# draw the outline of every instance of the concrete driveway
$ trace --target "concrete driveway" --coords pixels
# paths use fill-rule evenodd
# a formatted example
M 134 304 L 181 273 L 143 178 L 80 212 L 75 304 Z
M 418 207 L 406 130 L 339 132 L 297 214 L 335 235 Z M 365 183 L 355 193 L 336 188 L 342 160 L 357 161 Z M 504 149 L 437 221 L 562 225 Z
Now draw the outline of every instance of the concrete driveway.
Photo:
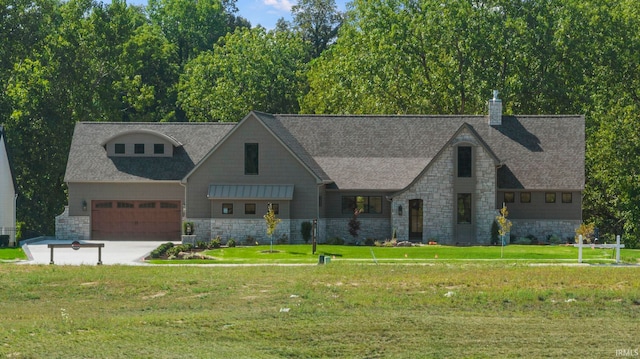
M 104 247 L 101 250 L 102 265 L 146 265 L 143 259 L 153 250 L 166 241 L 160 242 L 138 241 L 80 241 L 80 243 L 94 244 L 99 243 L 104 243 Z M 96 265 L 98 262 L 98 248 L 94 247 L 82 247 L 77 250 L 70 248 L 54 248 L 53 256 L 54 264 L 59 265 Z M 57 240 L 49 238 L 43 238 L 23 245 L 23 249 L 30 260 L 21 263 L 28 264 L 50 264 L 51 256 L 51 250 L 47 245 L 51 243 L 56 244 L 71 244 L 73 241 L 65 240 Z

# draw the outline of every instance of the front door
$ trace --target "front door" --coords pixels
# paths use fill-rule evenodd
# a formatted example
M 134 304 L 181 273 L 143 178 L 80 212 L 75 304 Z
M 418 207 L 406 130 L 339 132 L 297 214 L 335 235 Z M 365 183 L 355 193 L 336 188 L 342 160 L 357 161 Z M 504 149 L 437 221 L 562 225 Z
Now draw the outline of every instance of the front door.
M 409 241 L 422 242 L 423 238 L 423 201 L 420 199 L 414 199 L 409 201 Z
M 474 228 L 472 208 L 472 193 L 458 193 L 457 197 L 456 212 L 456 244 L 470 244 L 475 242 L 474 233 Z

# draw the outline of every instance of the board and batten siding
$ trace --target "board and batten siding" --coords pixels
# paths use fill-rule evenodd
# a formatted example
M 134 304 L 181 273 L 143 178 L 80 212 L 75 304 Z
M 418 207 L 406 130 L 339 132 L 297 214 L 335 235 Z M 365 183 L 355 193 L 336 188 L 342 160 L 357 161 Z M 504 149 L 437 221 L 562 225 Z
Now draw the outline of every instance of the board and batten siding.
M 512 191 L 506 190 L 499 190 L 497 198 L 498 202 L 496 208 L 501 208 L 504 201 L 504 192 L 514 192 L 514 202 L 505 204 L 509 212 L 509 219 L 525 219 L 532 220 L 536 219 L 545 220 L 582 220 L 582 195 L 580 191 L 562 191 L 556 190 L 538 191 L 516 190 Z M 531 194 L 531 203 L 520 203 L 520 192 L 527 192 Z M 545 203 L 545 193 L 556 193 L 556 203 Z M 562 203 L 562 193 L 572 193 L 572 199 L 571 203 Z
M 92 200 L 170 200 L 183 202 L 184 198 L 184 188 L 178 181 L 172 182 L 106 183 L 99 182 L 91 183 L 68 183 L 69 193 L 69 201 L 68 203 L 70 216 L 87 216 L 91 213 L 90 209 Z M 86 201 L 88 209 L 83 212 L 82 205 L 83 201 Z
M 315 178 L 291 153 L 251 114 L 245 120 L 238 124 L 236 129 L 210 154 L 186 180 L 187 218 L 211 218 L 216 215 L 212 212 L 211 201 L 207 196 L 210 184 L 253 184 L 258 185 L 287 184 L 294 185 L 293 199 L 289 205 L 290 218 L 295 219 L 300 218 L 304 219 L 315 218 L 318 213 L 318 185 Z M 244 143 L 259 143 L 259 175 L 245 175 L 244 168 Z M 236 212 L 234 204 L 234 216 L 228 218 L 236 218 Z M 237 212 L 244 213 L 241 206 Z

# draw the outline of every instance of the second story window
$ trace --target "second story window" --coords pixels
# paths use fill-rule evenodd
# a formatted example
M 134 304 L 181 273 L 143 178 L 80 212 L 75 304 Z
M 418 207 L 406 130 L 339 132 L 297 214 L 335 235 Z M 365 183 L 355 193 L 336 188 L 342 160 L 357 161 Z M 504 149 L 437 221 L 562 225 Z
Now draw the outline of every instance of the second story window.
M 125 144 L 121 143 L 116 143 L 115 146 L 114 150 L 115 154 L 125 154 Z
M 145 152 L 145 145 L 143 144 L 135 144 L 134 147 L 134 153 L 137 154 L 144 154 Z
M 259 175 L 259 154 L 258 143 L 245 143 L 245 155 L 244 159 L 245 161 L 245 175 Z
M 464 178 L 472 177 L 472 148 L 468 146 L 457 146 L 457 161 L 458 177 L 466 177 Z

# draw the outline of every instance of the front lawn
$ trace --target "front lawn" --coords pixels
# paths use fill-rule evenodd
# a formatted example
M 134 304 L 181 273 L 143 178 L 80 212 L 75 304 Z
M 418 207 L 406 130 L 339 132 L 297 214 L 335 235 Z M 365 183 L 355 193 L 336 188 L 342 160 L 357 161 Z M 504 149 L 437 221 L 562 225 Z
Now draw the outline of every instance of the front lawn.
M 313 358 L 614 358 L 618 350 L 638 348 L 638 323 L 640 319 L 639 267 L 609 266 L 532 266 L 509 262 L 433 262 L 428 265 L 373 265 L 347 261 L 330 264 L 295 267 L 95 266 L 0 265 L 0 334 L 0 358 L 15 358 Z
M 27 257 L 22 249 L 23 248 L 18 247 L 12 248 L 14 247 L 10 247 L 6 248 L 0 248 L 0 262 L 5 261 L 25 260 L 28 258 Z
M 214 257 L 214 260 L 149 260 L 148 263 L 213 263 L 225 264 L 262 263 L 285 264 L 301 263 L 317 263 L 319 255 L 328 256 L 332 262 L 351 261 L 378 263 L 398 262 L 403 263 L 421 263 L 439 261 L 484 260 L 536 262 L 577 262 L 578 254 L 578 249 L 571 246 L 510 245 L 503 248 L 496 246 L 480 246 L 466 247 L 444 246 L 394 247 L 379 247 L 336 245 L 318 245 L 316 253 L 312 255 L 312 245 L 275 245 L 272 253 L 268 245 L 256 246 L 226 248 L 226 247 L 205 251 L 204 254 Z M 615 259 L 615 251 L 611 249 L 585 249 L 583 251 L 583 261 L 587 263 L 613 263 Z M 622 261 L 630 263 L 638 263 L 640 256 L 640 250 L 622 249 L 621 254 Z

